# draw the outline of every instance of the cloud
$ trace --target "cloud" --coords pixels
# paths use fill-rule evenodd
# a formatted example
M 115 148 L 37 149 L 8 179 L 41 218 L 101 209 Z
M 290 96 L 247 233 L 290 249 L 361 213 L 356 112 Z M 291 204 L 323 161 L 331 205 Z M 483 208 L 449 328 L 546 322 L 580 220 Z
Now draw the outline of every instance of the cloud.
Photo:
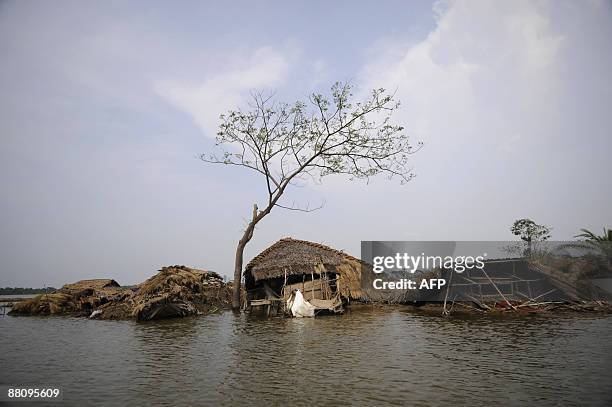
M 500 129 L 510 135 L 518 133 L 512 121 L 522 115 L 528 118 L 535 116 L 531 110 L 553 108 L 559 85 L 558 69 L 560 56 L 564 41 L 563 35 L 553 30 L 547 10 L 530 2 L 517 2 L 503 3 L 458 1 L 437 7 L 437 26 L 422 42 L 403 46 L 392 42 L 386 50 L 378 44 L 378 52 L 382 57 L 370 56 L 375 62 L 366 65 L 360 77 L 362 85 L 366 88 L 381 86 L 398 90 L 398 97 L 404 105 L 404 118 L 418 137 L 438 136 L 447 138 L 461 128 L 469 132 L 487 129 L 501 138 Z
M 579 4 L 568 2 L 524 2 L 453 1 L 436 6 L 436 25 L 422 40 L 392 38 L 374 43 L 366 52 L 367 61 L 357 78 L 361 91 L 381 87 L 394 90 L 403 107 L 393 117 L 415 139 L 425 141 L 425 148 L 412 157 L 417 178 L 407 186 L 405 192 L 391 192 L 390 187 L 382 184 L 372 186 L 367 196 L 386 213 L 403 213 L 394 225 L 399 230 L 418 231 L 420 238 L 497 239 L 509 238 L 505 225 L 516 218 L 528 216 L 555 226 L 555 238 L 568 238 L 581 225 L 598 224 L 609 218 L 603 208 L 611 198 L 605 179 L 593 174 L 602 166 L 594 158 L 605 160 L 602 151 L 610 148 L 610 141 L 603 136 L 612 123 L 602 106 L 609 105 L 610 83 L 605 81 L 605 69 L 612 69 L 612 61 L 609 46 L 604 39 L 611 36 L 610 7 L 598 2 Z M 334 185 L 334 190 L 326 191 L 329 201 L 349 193 L 350 186 Z M 382 202 L 376 197 L 396 195 L 398 203 Z M 376 225 L 364 219 L 364 230 L 376 230 Z M 408 214 L 403 197 L 411 197 Z
M 323 59 L 316 59 L 312 64 L 312 79 L 310 82 L 311 87 L 315 88 L 321 85 L 329 76 L 329 67 L 327 62 Z
M 178 108 L 190 114 L 195 122 L 207 136 L 214 137 L 218 124 L 219 115 L 225 111 L 242 105 L 249 95 L 249 91 L 265 89 L 279 86 L 286 80 L 289 70 L 291 57 L 284 54 L 270 47 L 262 47 L 255 50 L 250 57 L 239 62 L 228 71 L 209 76 L 200 84 L 190 84 L 174 81 L 159 82 L 156 86 L 156 92 Z

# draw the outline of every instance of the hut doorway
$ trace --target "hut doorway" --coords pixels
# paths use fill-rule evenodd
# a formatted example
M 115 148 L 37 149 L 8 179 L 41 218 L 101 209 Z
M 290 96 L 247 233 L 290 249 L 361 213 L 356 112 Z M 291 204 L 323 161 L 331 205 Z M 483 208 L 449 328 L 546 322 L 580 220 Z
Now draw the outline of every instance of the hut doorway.
M 336 295 L 336 284 L 337 279 L 335 273 L 325 273 L 317 274 L 312 273 L 311 275 L 306 274 L 289 276 L 286 281 L 283 282 L 280 293 L 282 297 L 286 302 L 294 291 L 300 290 L 305 300 L 309 301 L 313 299 L 330 300 Z

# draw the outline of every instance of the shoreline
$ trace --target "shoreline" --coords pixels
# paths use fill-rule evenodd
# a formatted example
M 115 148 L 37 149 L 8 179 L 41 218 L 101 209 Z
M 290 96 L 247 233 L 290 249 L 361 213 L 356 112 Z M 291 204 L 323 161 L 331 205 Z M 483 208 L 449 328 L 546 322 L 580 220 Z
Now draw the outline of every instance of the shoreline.
M 440 303 L 430 303 L 418 305 L 408 304 L 368 302 L 354 302 L 345 307 L 345 313 L 337 315 L 323 315 L 315 318 L 324 318 L 335 317 L 340 318 L 344 315 L 349 315 L 354 312 L 374 310 L 386 312 L 400 311 L 418 315 L 437 317 L 448 319 L 470 317 L 520 318 L 529 317 L 537 317 L 554 318 L 566 316 L 585 316 L 608 315 L 612 314 L 612 304 L 601 301 L 593 301 L 572 304 L 568 303 L 551 304 L 546 307 L 526 307 L 516 310 L 501 307 L 488 310 L 477 310 L 474 306 L 463 303 L 455 303 L 455 307 L 450 314 L 444 314 L 444 305 Z M 129 321 L 135 318 L 125 315 L 120 317 L 98 318 L 93 318 L 82 312 L 43 315 L 29 314 L 6 314 L 15 317 L 51 317 L 95 319 L 117 321 Z M 198 312 L 182 317 L 173 317 L 164 319 L 196 318 L 222 314 L 226 312 L 232 312 L 231 307 L 205 306 L 200 304 L 196 306 Z M 261 312 L 250 312 L 242 310 L 238 313 L 251 317 L 261 319 L 288 318 L 294 318 L 284 313 L 269 316 Z

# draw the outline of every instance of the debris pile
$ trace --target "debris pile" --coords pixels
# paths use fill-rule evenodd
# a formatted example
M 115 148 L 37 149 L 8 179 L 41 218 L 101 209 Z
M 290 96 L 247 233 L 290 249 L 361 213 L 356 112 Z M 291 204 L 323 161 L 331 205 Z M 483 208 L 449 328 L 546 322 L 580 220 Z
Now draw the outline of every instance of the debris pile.
M 50 294 L 42 294 L 34 298 L 16 303 L 9 314 L 16 315 L 62 315 L 87 316 L 98 319 L 126 319 L 147 320 L 186 316 L 204 313 L 212 313 L 231 305 L 231 287 L 225 284 L 221 276 L 214 272 L 195 269 L 184 266 L 176 265 L 162 268 L 159 273 L 132 289 L 120 287 L 116 281 L 108 279 L 90 280 L 83 280 L 72 284 L 68 284 Z
M 214 272 L 199 270 L 183 266 L 176 265 L 162 268 L 159 273 L 138 286 L 138 288 L 131 299 L 133 306 L 131 315 L 138 320 L 147 320 L 191 315 L 226 307 L 231 301 L 231 292 L 226 288 L 221 276 Z
M 121 287 L 115 280 L 109 279 L 95 279 L 91 280 L 82 280 L 75 283 L 65 285 L 59 289 L 47 294 L 41 294 L 31 299 L 17 302 L 13 305 L 12 309 L 8 314 L 15 315 L 64 315 L 87 316 L 91 314 L 95 309 L 107 303 L 123 300 L 132 293 L 130 290 Z
M 527 303 L 518 303 L 510 302 L 510 304 L 499 302 L 486 304 L 473 302 L 472 303 L 463 301 L 449 304 L 445 308 L 443 304 L 437 303 L 432 303 L 416 306 L 414 309 L 427 314 L 448 316 L 451 315 L 473 315 L 477 314 L 498 315 L 540 315 L 544 316 L 553 315 L 557 315 L 565 313 L 612 313 L 612 303 L 605 301 L 595 300 L 597 301 L 558 301 Z

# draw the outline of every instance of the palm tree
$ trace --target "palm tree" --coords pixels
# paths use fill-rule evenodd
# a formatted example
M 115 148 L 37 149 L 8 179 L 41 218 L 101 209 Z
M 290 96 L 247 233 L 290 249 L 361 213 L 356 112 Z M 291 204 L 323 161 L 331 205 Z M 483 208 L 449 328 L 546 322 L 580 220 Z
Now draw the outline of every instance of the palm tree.
M 594 252 L 608 267 L 612 265 L 612 229 L 608 229 L 604 227 L 603 230 L 603 234 L 599 236 L 587 229 L 580 229 L 582 233 L 575 236 L 574 237 L 583 239 L 578 242 L 573 243 L 569 246 L 576 248 L 580 248 L 585 249 L 590 252 Z
M 588 242 L 612 242 L 612 229 L 608 229 L 604 227 L 603 230 L 603 235 L 599 236 L 590 231 L 586 229 L 579 229 L 583 232 L 573 237 L 580 238 L 584 238 Z

